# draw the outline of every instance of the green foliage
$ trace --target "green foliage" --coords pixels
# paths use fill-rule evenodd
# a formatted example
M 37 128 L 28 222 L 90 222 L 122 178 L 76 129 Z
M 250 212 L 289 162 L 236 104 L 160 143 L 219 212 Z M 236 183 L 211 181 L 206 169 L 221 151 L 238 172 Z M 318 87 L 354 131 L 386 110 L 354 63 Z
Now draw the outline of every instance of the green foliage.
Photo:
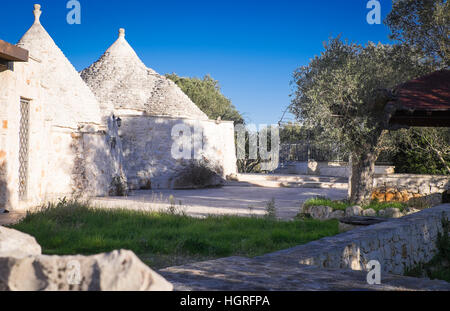
M 397 173 L 433 174 L 439 174 L 441 175 L 450 174 L 450 129 L 440 128 L 413 128 L 409 130 L 404 130 L 398 133 L 395 143 L 397 144 L 393 160 Z
M 173 265 L 170 258 L 182 258 L 177 264 L 182 264 L 193 258 L 198 261 L 204 258 L 217 258 L 229 256 L 245 256 L 252 257 L 310 242 L 324 237 L 338 234 L 338 221 L 321 222 L 316 220 L 294 221 L 283 221 L 266 218 L 228 216 L 222 217 L 193 218 L 188 216 L 140 211 L 96 209 L 74 202 L 67 202 L 58 206 L 52 205 L 30 214 L 13 228 L 34 236 L 42 247 L 44 254 L 71 255 L 79 254 L 88 255 L 120 249 L 130 249 L 155 269 Z
M 408 80 L 427 72 L 430 68 L 420 63 L 416 53 L 407 47 L 399 45 L 391 46 L 387 45 L 370 43 L 364 46 L 353 43 L 344 42 L 338 37 L 329 41 L 325 46 L 325 51 L 313 59 L 308 66 L 301 67 L 294 72 L 294 81 L 297 87 L 291 107 L 291 111 L 310 128 L 315 128 L 317 132 L 322 134 L 316 139 L 326 138 L 341 142 L 348 151 L 361 153 L 371 150 L 377 145 L 382 128 L 384 106 L 391 98 L 389 92 L 381 91 L 390 89 Z
M 280 127 L 280 143 L 283 144 L 290 143 L 294 143 L 302 141 L 307 141 L 310 137 L 311 135 L 309 130 L 303 126 L 293 123 L 287 123 Z
M 371 42 L 364 46 L 353 43 L 344 42 L 338 37 L 329 41 L 325 46 L 325 51 L 311 60 L 310 65 L 301 67 L 294 72 L 294 81 L 297 87 L 290 111 L 309 128 L 314 128 L 319 135 L 315 138 L 324 141 L 328 139 L 338 142 L 350 154 L 352 162 L 352 172 L 350 186 L 350 200 L 355 203 L 362 204 L 370 201 L 372 182 L 374 173 L 373 166 L 379 154 L 379 144 L 385 131 L 385 105 L 394 98 L 391 89 L 404 82 L 428 72 L 430 68 L 427 64 L 423 63 L 415 51 L 404 45 L 384 45 L 380 43 L 376 45 Z
M 385 23 L 391 30 L 391 38 L 414 47 L 433 60 L 438 62 L 442 68 L 450 65 L 450 3 L 446 0 L 394 0 L 392 10 L 386 18 Z
M 405 148 L 405 149 L 399 151 L 394 157 L 393 165 L 395 165 L 395 173 L 416 174 L 423 174 L 442 175 L 449 174 L 448 172 L 439 161 L 434 154 L 430 153 L 426 153 L 412 149 Z M 447 160 L 450 166 L 450 159 Z
M 308 199 L 308 200 L 304 202 L 303 206 L 305 207 L 320 206 L 328 206 L 332 208 L 334 209 L 332 210 L 344 210 L 349 207 L 352 206 L 350 203 L 344 201 L 332 200 L 327 198 L 321 197 L 316 197 L 314 198 Z
M 174 73 L 172 74 L 167 74 L 166 77 L 174 81 L 189 98 L 211 119 L 216 120 L 220 117 L 222 120 L 233 121 L 237 124 L 241 124 L 245 122 L 242 116 L 229 99 L 224 96 L 221 92 L 220 86 L 218 81 L 214 80 L 211 76 L 207 75 L 202 79 L 196 78 L 190 78 L 180 77 Z
M 170 195 L 169 198 L 169 206 L 165 209 L 161 210 L 161 213 L 163 213 L 171 215 L 180 215 L 185 216 L 186 214 L 186 212 L 182 205 L 182 203 L 181 201 L 177 202 L 180 203 L 177 205 L 175 201 L 175 199 L 173 195 Z
M 407 203 L 399 202 L 381 202 L 374 200 L 375 201 L 371 201 L 368 205 L 363 206 L 363 209 L 373 209 L 378 212 L 378 211 L 383 210 L 389 208 L 398 208 L 402 213 L 408 206 L 408 204 Z
M 355 205 L 346 200 L 333 200 L 323 197 L 316 197 L 307 200 L 303 205 L 304 207 L 319 206 L 327 206 L 333 208 L 333 210 L 341 210 L 345 211 L 349 207 L 353 206 Z M 381 202 L 374 200 L 368 204 L 361 206 L 364 210 L 373 209 L 378 212 L 378 211 L 389 208 L 397 208 L 402 211 L 407 208 L 408 205 L 406 203 L 396 202 Z
M 266 217 L 270 219 L 276 219 L 276 207 L 275 198 L 272 198 L 271 200 L 266 203 L 266 208 L 265 206 L 266 213 Z

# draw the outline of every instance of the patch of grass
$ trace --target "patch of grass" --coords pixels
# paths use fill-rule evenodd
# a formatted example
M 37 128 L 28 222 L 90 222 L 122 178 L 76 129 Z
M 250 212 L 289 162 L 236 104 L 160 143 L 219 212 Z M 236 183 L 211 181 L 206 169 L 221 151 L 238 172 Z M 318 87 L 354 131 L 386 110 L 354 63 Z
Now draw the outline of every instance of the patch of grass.
M 233 216 L 198 218 L 160 212 L 151 213 L 143 211 L 97 209 L 73 202 L 66 202 L 56 205 L 52 205 L 27 215 L 22 221 L 11 227 L 35 237 L 43 249 L 43 254 L 54 255 L 70 255 L 79 254 L 88 255 L 120 249 L 132 250 L 148 264 L 156 269 L 186 262 L 231 256 L 243 256 L 252 257 L 302 244 L 325 237 L 339 234 L 338 222 L 334 220 L 325 222 L 309 219 L 305 220 L 285 221 L 268 218 L 249 218 Z
M 354 206 L 354 205 L 345 200 L 333 200 L 323 197 L 316 197 L 307 200 L 304 204 L 304 207 L 319 206 L 328 206 L 336 210 L 341 210 L 345 211 L 349 207 Z M 362 206 L 363 210 L 369 209 L 373 209 L 378 212 L 378 211 L 389 208 L 397 208 L 402 211 L 407 208 L 408 205 L 406 203 L 398 202 L 381 202 L 374 200 L 370 204 Z
M 361 207 L 364 209 L 373 209 L 378 212 L 378 211 L 383 210 L 389 208 L 397 208 L 401 210 L 399 211 L 403 211 L 407 208 L 407 204 L 406 203 L 398 202 L 381 202 L 374 200 L 369 205 L 363 206 Z
M 321 197 L 317 197 L 309 199 L 308 200 L 304 202 L 303 206 L 305 207 L 318 206 L 328 206 L 334 209 L 335 210 L 344 210 L 352 205 L 345 201 L 335 201 L 327 198 Z

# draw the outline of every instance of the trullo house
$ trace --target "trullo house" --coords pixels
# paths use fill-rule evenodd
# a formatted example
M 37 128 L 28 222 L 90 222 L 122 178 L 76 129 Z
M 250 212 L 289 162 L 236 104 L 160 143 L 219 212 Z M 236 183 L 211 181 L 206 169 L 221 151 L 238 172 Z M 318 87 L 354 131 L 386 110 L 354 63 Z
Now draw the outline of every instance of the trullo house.
M 0 209 L 24 209 L 64 197 L 82 196 L 105 196 L 113 194 L 113 187 L 117 179 L 126 181 L 131 189 L 151 188 L 155 189 L 173 187 L 176 179 L 189 165 L 189 161 L 173 157 L 175 133 L 192 132 L 192 153 L 195 158 L 202 159 L 219 167 L 223 177 L 236 172 L 233 122 L 212 121 L 172 82 L 145 66 L 125 39 L 125 30 L 120 30 L 118 39 L 97 62 L 82 72 L 82 78 L 40 23 L 41 12 L 40 5 L 34 5 L 35 22 L 15 46 L 0 40 Z M 13 57 L 16 52 L 22 57 Z
M 187 158 L 204 160 L 218 168 L 224 176 L 236 173 L 236 161 L 233 122 L 210 120 L 181 90 L 175 83 L 146 66 L 140 59 L 125 38 L 125 30 L 120 28 L 118 39 L 95 63 L 81 72 L 81 76 L 96 96 L 100 104 L 102 115 L 107 116 L 114 115 L 122 120 L 119 134 L 123 145 L 124 167 L 129 186 L 133 189 L 151 188 L 155 189 L 176 187 L 177 177 L 192 163 L 178 158 L 172 154 L 172 149 L 176 147 L 174 139 L 177 129 L 187 128 L 183 137 L 192 140 L 191 149 Z

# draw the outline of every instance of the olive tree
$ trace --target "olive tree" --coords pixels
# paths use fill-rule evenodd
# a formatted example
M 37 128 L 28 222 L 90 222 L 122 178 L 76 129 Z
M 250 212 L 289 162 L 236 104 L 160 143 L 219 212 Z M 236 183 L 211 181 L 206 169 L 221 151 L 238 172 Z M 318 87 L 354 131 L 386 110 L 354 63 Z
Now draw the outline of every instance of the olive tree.
M 440 67 L 450 66 L 450 2 L 446 0 L 394 0 L 392 10 L 386 18 L 385 23 L 391 30 L 391 38 L 414 47 L 420 50 L 429 57 L 437 61 Z
M 379 144 L 385 132 L 384 124 L 385 118 L 384 109 L 386 104 L 393 99 L 391 89 L 401 83 L 426 73 L 429 69 L 417 54 L 405 45 L 386 45 L 369 43 L 365 46 L 354 43 L 343 42 L 339 37 L 330 40 L 324 46 L 324 52 L 312 59 L 308 65 L 298 68 L 294 73 L 295 92 L 291 110 L 307 127 L 320 129 L 319 141 L 323 137 L 337 141 L 351 153 L 351 175 L 349 179 L 349 199 L 356 204 L 362 204 L 370 200 L 373 184 L 373 179 L 375 168 L 375 163 L 379 153 Z
M 167 74 L 166 77 L 174 81 L 191 100 L 211 119 L 215 120 L 220 117 L 222 120 L 233 121 L 237 124 L 241 124 L 244 123 L 244 118 L 232 103 L 230 99 L 226 98 L 221 92 L 221 89 L 218 81 L 207 75 L 203 79 L 179 77 L 176 73 L 171 74 Z

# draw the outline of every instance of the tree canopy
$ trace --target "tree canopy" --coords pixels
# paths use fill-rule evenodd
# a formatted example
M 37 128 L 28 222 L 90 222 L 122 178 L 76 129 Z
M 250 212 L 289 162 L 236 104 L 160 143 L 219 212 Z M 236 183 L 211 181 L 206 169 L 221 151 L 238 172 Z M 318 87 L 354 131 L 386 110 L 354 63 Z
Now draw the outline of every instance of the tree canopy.
M 365 46 L 354 43 L 343 42 L 339 37 L 330 40 L 325 44 L 323 53 L 311 60 L 309 65 L 301 67 L 294 72 L 294 81 L 297 88 L 294 95 L 291 110 L 307 127 L 320 129 L 318 139 L 325 138 L 339 141 L 352 155 L 352 180 L 351 184 L 359 188 L 350 190 L 352 201 L 359 203 L 369 199 L 370 195 L 375 162 L 379 153 L 378 146 L 384 132 L 384 109 L 387 102 L 393 98 L 390 91 L 393 87 L 430 71 L 429 65 L 425 62 L 421 62 L 421 56 L 407 45 L 388 45 L 369 43 Z
M 392 10 L 386 18 L 385 23 L 391 30 L 391 38 L 412 46 L 418 49 L 428 56 L 439 62 L 441 67 L 450 66 L 450 3 L 446 0 L 394 0 Z
M 166 74 L 166 77 L 174 81 L 191 100 L 211 119 L 215 120 L 220 117 L 222 120 L 233 121 L 237 124 L 241 124 L 244 123 L 244 118 L 235 107 L 230 100 L 223 95 L 218 81 L 213 79 L 211 76 L 207 75 L 202 79 L 196 78 L 179 77 L 176 73 Z
M 294 81 L 297 87 L 291 108 L 292 112 L 309 127 L 314 128 L 319 127 L 323 136 L 330 137 L 341 142 L 351 151 L 357 151 L 366 150 L 367 144 L 373 145 L 373 134 L 380 131 L 384 115 L 384 104 L 391 98 L 388 90 L 408 80 L 419 76 L 429 71 L 429 67 L 420 63 L 419 58 L 409 47 L 401 45 L 387 45 L 370 43 L 364 46 L 353 43 L 344 42 L 339 38 L 334 38 L 324 45 L 325 50 L 320 55 L 315 57 L 308 66 L 301 67 L 294 72 Z

